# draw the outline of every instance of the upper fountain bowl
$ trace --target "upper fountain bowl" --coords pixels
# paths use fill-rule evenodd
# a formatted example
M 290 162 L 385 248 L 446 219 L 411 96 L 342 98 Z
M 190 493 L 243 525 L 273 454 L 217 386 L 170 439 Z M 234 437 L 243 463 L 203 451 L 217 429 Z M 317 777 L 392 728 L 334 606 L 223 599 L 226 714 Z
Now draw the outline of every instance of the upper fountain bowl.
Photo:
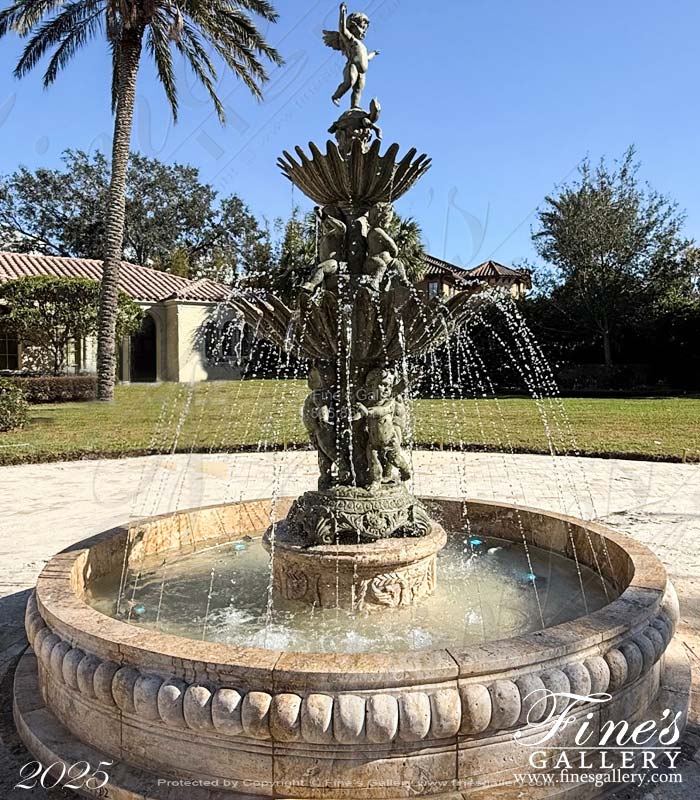
M 341 345 L 339 331 L 346 330 L 350 332 L 348 347 L 351 359 L 360 364 L 379 360 L 399 361 L 407 355 L 420 356 L 430 352 L 446 341 L 454 330 L 467 323 L 483 306 L 477 294 L 481 285 L 475 284 L 445 299 L 437 297 L 425 300 L 413 290 L 398 285 L 390 292 L 374 293 L 364 286 L 356 290 L 351 308 L 342 325 L 338 317 L 344 313 L 342 301 L 337 293 L 322 289 L 313 296 L 301 295 L 298 307 L 291 308 L 271 293 L 231 297 L 230 302 L 244 317 L 254 331 L 283 350 L 305 358 L 326 360 L 339 357 Z
M 348 157 L 344 158 L 336 142 L 329 141 L 324 155 L 313 142 L 309 144 L 312 158 L 308 157 L 300 147 L 295 148 L 299 161 L 286 151 L 278 163 L 284 174 L 306 195 L 320 205 L 344 205 L 351 204 L 370 207 L 379 203 L 390 203 L 404 195 L 431 167 L 431 160 L 425 153 L 416 158 L 417 151 L 414 147 L 401 159 L 397 161 L 400 145 L 392 144 L 384 155 L 380 155 L 381 142 L 376 140 L 365 153 L 360 142 L 356 142 Z

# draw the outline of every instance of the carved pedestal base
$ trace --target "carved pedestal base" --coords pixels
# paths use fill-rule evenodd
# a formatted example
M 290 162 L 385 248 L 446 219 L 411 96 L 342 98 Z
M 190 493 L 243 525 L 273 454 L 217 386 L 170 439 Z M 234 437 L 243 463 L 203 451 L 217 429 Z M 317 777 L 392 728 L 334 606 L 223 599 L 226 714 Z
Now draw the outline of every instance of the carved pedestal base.
M 422 504 L 410 494 L 403 484 L 387 484 L 373 491 L 356 487 L 337 487 L 324 491 L 307 492 L 296 500 L 289 512 L 287 519 L 291 536 L 311 546 L 316 545 L 372 542 L 391 537 L 425 536 L 429 533 L 433 523 Z
M 268 550 L 273 551 L 273 584 L 276 591 L 287 600 L 303 602 L 325 608 L 343 608 L 353 610 L 406 606 L 413 605 L 433 592 L 436 582 L 436 555 L 446 544 L 446 532 L 434 521 L 427 535 L 419 538 L 401 538 L 385 539 L 362 545 L 320 545 L 306 548 L 303 540 L 297 537 L 285 520 L 266 533 L 263 541 Z

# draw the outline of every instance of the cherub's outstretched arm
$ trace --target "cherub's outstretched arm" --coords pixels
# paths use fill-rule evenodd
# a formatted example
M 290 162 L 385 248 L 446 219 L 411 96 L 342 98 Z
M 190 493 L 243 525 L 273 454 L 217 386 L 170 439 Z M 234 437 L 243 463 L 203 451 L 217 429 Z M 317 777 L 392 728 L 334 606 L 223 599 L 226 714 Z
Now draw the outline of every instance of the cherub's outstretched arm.
M 349 39 L 351 36 L 347 26 L 347 6 L 344 2 L 340 4 L 339 32 L 342 39 Z
M 369 418 L 380 419 L 390 414 L 393 414 L 393 403 L 387 403 L 380 405 L 373 406 L 368 408 L 362 404 L 358 403 L 357 406 L 363 416 Z

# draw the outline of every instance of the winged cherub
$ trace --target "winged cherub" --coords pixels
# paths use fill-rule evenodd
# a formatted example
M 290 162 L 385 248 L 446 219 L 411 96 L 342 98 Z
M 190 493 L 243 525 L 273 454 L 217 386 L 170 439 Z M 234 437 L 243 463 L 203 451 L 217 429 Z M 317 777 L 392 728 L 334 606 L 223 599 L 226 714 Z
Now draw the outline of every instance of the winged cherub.
M 379 55 L 379 51 L 368 51 L 363 41 L 366 35 L 370 22 L 368 17 L 361 13 L 354 13 L 347 16 L 347 3 L 341 3 L 340 12 L 339 31 L 323 31 L 324 43 L 329 47 L 343 53 L 348 60 L 344 70 L 344 79 L 333 96 L 333 101 L 336 106 L 340 106 L 340 100 L 348 91 L 352 90 L 352 108 L 361 108 L 361 100 L 370 61 Z

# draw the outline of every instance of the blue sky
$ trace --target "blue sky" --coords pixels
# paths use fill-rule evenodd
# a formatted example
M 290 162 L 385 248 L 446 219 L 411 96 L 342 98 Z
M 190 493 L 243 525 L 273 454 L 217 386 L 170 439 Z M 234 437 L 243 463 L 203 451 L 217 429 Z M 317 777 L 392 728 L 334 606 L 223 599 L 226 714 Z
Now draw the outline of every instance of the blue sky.
M 698 101 L 700 6 L 696 0 L 590 0 L 586 3 L 552 0 L 358 0 L 350 9 L 367 12 L 373 21 L 366 43 L 382 53 L 371 65 L 366 96 L 380 98 L 386 144 L 397 140 L 406 150 L 413 145 L 433 156 L 433 169 L 396 207 L 420 220 L 431 253 L 467 267 L 491 257 L 508 264 L 534 256 L 529 232 L 543 197 L 574 175 L 582 157 L 618 156 L 633 143 L 643 164 L 642 175 L 656 188 L 674 197 L 688 213 L 687 234 L 700 239 L 700 105 Z M 181 119 L 174 127 L 149 63 L 140 74 L 133 148 L 166 161 L 190 162 L 223 194 L 237 192 L 260 217 L 288 216 L 293 204 L 310 205 L 280 174 L 275 162 L 281 151 L 312 140 L 322 144 L 337 113 L 329 100 L 342 71 L 342 58 L 323 46 L 319 31 L 337 22 L 337 3 L 330 0 L 276 0 L 281 20 L 267 34 L 287 59 L 286 67 L 275 71 L 263 104 L 256 103 L 230 75 L 222 74 L 220 88 L 229 109 L 229 126 L 220 127 L 202 91 L 180 65 Z M 21 44 L 10 36 L 0 44 L 0 173 L 19 166 L 54 166 L 65 147 L 109 149 L 112 122 L 109 106 L 109 61 L 103 40 L 93 42 L 47 93 L 42 88 L 38 71 L 19 83 L 10 75 Z

